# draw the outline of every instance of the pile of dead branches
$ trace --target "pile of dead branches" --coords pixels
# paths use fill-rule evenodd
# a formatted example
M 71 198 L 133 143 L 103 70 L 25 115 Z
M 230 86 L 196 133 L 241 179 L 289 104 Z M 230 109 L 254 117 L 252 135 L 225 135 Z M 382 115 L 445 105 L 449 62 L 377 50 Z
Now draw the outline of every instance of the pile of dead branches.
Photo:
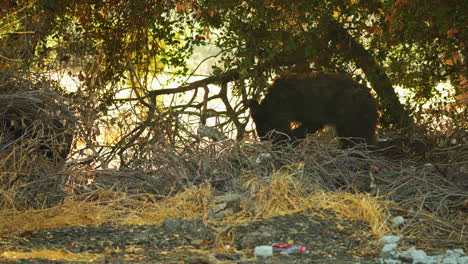
M 31 194 L 48 190 L 57 186 L 59 179 L 52 177 L 54 169 L 63 164 L 69 153 L 72 143 L 75 120 L 74 116 L 64 103 L 64 99 L 51 89 L 54 84 L 49 82 L 36 82 L 17 76 L 5 75 L 0 75 L 0 88 L 3 92 L 0 96 L 0 189 L 7 194 L 3 194 L 4 201 L 10 200 L 17 195 L 22 196 L 18 192 Z M 21 191 L 15 188 L 22 185 Z M 29 200 L 32 195 L 27 195 Z

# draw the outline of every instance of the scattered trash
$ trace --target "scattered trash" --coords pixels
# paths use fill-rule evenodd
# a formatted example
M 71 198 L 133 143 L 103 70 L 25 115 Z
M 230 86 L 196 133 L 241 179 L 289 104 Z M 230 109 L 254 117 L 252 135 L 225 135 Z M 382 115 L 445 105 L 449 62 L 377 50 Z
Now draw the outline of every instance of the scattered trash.
M 270 246 L 257 246 L 254 251 L 255 256 L 259 256 L 263 257 L 272 256 L 274 252 L 275 253 L 278 253 L 284 255 L 293 255 L 291 254 L 298 255 L 306 254 L 310 253 L 309 249 L 304 245 L 299 245 L 283 243 L 276 243 Z
M 274 252 L 278 252 L 281 254 L 287 255 L 290 254 L 308 254 L 309 252 L 308 248 L 304 245 L 298 245 L 290 244 L 278 243 L 272 245 L 273 249 Z
M 269 257 L 273 256 L 273 247 L 271 246 L 257 246 L 256 248 L 255 246 L 254 253 L 255 257 Z

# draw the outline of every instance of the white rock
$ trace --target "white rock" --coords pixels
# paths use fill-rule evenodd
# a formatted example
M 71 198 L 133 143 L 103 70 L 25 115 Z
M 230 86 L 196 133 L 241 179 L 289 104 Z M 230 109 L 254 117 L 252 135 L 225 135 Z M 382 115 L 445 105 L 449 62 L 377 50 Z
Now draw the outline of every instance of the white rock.
M 406 261 L 412 261 L 412 263 L 432 263 L 432 258 L 428 257 L 426 253 L 422 250 L 418 250 L 413 247 L 409 249 L 408 250 L 401 253 L 400 258 L 401 258 Z
M 391 251 L 399 245 L 395 243 L 391 243 L 389 244 L 385 244 L 385 245 L 382 250 L 382 252 L 386 252 Z
M 385 236 L 383 237 L 379 240 L 381 244 L 393 244 L 399 242 L 399 240 L 402 238 L 399 236 Z
M 380 261 L 381 263 L 386 264 L 402 264 L 402 262 L 398 260 L 394 259 L 384 259 Z
M 393 218 L 391 222 L 392 222 L 392 226 L 395 227 L 396 227 L 404 223 L 405 221 L 405 220 L 402 216 L 398 216 L 394 218 Z
M 445 254 L 446 255 L 454 255 L 461 256 L 465 254 L 463 249 L 455 249 L 451 250 L 447 250 Z
M 397 254 L 397 252 L 392 251 L 399 245 L 395 243 L 391 243 L 389 244 L 385 244 L 380 253 L 379 256 L 383 258 L 391 258 L 396 256 Z
M 460 257 L 458 261 L 458 264 L 468 264 L 468 256 L 462 256 L 464 257 Z
M 441 263 L 444 264 L 456 264 L 460 263 L 458 261 L 459 257 L 455 256 L 450 256 L 443 258 L 443 259 Z
M 452 250 L 448 250 L 442 255 L 443 259 L 441 262 L 443 264 L 458 264 L 460 263 L 465 264 L 462 255 L 463 257 L 464 253 L 463 249 L 454 249 Z

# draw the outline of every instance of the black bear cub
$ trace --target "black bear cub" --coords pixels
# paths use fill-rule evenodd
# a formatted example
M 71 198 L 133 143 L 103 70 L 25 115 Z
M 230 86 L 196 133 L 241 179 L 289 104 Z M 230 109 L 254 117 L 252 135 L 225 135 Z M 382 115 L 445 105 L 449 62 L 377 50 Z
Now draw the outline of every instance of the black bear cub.
M 376 102 L 368 87 L 358 83 L 350 78 L 340 74 L 318 72 L 305 74 L 290 74 L 277 78 L 267 91 L 265 97 L 260 103 L 255 100 L 249 100 L 249 108 L 259 137 L 263 140 L 271 140 L 275 143 L 285 140 L 305 138 L 308 133 L 313 133 L 327 125 L 334 126 L 339 136 L 343 138 L 341 142 L 344 148 L 351 147 L 357 143 L 364 142 L 368 144 L 375 144 L 375 134 L 378 116 Z M 281 133 L 268 134 L 272 129 Z M 295 128 L 291 124 L 296 124 Z

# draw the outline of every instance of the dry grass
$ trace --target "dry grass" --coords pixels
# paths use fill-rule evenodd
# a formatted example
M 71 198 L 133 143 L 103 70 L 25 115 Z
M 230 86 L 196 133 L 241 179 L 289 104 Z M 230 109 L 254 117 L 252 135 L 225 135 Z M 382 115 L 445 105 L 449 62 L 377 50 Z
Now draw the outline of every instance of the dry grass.
M 343 216 L 367 222 L 377 236 L 390 233 L 388 225 L 391 211 L 407 216 L 411 225 L 403 231 L 424 236 L 418 227 L 423 219 L 439 235 L 451 239 L 464 239 L 464 214 L 459 210 L 467 196 L 466 190 L 444 178 L 438 171 L 427 165 L 395 163 L 363 148 L 340 150 L 328 144 L 323 144 L 313 139 L 308 139 L 297 148 L 287 147 L 272 152 L 267 143 L 231 142 L 222 142 L 202 150 L 191 158 L 179 159 L 179 163 L 169 163 L 154 172 L 124 171 L 67 171 L 68 175 L 73 177 L 66 187 L 76 195 L 68 195 L 63 202 L 51 208 L 21 211 L 12 209 L 2 211 L 1 234 L 17 233 L 36 229 L 78 225 L 95 226 L 106 224 L 156 224 L 167 218 L 203 219 L 207 221 L 220 221 L 225 224 L 241 224 L 269 217 L 316 209 L 329 209 Z M 242 210 L 224 219 L 212 219 L 209 214 L 209 208 L 213 205 L 215 193 L 227 193 L 242 194 Z M 152 192 L 139 183 L 160 181 L 173 185 L 166 187 L 167 193 Z M 165 178 L 174 179 L 178 175 L 201 175 L 195 180 L 191 180 L 192 187 L 181 187 L 177 181 L 164 181 Z M 3 192 L 4 201 L 14 203 L 15 194 Z M 178 153 L 174 153 L 172 158 L 176 160 Z
M 271 181 L 265 181 L 261 184 L 252 183 L 259 178 L 251 178 L 244 184 L 250 195 L 245 197 L 243 210 L 225 219 L 215 219 L 209 217 L 209 208 L 213 204 L 212 187 L 208 184 L 204 184 L 198 187 L 191 188 L 174 196 L 160 199 L 151 195 L 130 195 L 121 192 L 103 191 L 97 191 L 84 195 L 72 197 L 61 204 L 51 208 L 11 213 L 3 212 L 2 219 L 4 220 L 0 225 L 1 234 L 19 233 L 39 229 L 69 226 L 97 226 L 107 224 L 124 224 L 133 225 L 156 224 L 168 218 L 197 219 L 203 219 L 212 223 L 218 222 L 229 225 L 244 224 L 261 219 L 279 215 L 292 214 L 300 211 L 326 209 L 334 211 L 343 217 L 368 222 L 377 236 L 389 231 L 385 223 L 388 214 L 387 203 L 378 198 L 365 194 L 352 195 L 348 193 L 339 192 L 333 193 L 322 191 L 308 194 L 293 186 L 296 182 L 290 175 L 281 173 L 272 177 Z
M 66 226 L 98 226 L 106 224 L 153 224 L 158 223 L 167 218 L 179 218 L 190 219 L 206 217 L 207 215 L 209 201 L 210 187 L 207 185 L 188 190 L 173 197 L 169 197 L 162 200 L 152 195 L 129 195 L 126 193 L 109 191 L 96 191 L 83 195 L 75 196 L 67 198 L 63 203 L 53 207 L 44 209 L 36 209 L 18 212 L 3 212 L 1 218 L 5 220 L 0 224 L 0 230 L 1 234 L 15 233 L 39 229 L 63 227 Z
M 52 250 L 33 250 L 35 251 L 27 252 L 7 251 L 2 253 L 0 256 L 4 258 L 13 260 L 16 259 L 45 259 L 59 261 L 81 261 L 92 262 L 100 259 L 106 256 L 98 254 L 82 253 L 73 253 L 68 251 Z

